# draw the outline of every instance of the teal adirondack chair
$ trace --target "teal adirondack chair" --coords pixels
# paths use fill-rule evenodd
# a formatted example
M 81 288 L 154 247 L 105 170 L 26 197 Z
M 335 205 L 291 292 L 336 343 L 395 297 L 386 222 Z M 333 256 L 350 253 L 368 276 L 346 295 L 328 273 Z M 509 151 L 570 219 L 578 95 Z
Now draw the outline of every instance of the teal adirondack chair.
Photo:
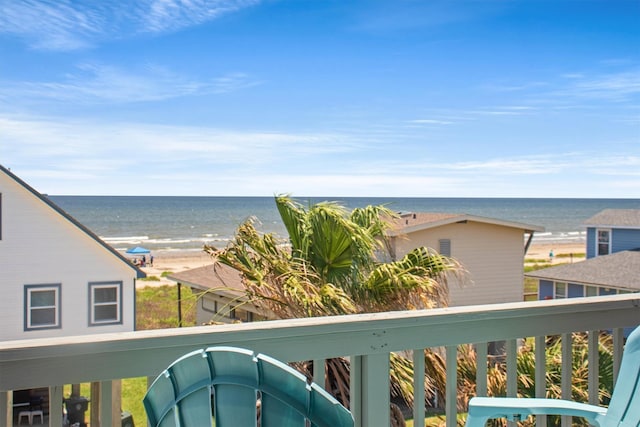
M 215 427 L 246 427 L 250 426 L 273 427 L 301 427 L 309 425 L 320 427 L 352 427 L 354 423 L 351 413 L 328 393 L 314 383 L 309 384 L 303 375 L 287 365 L 266 355 L 255 353 L 249 350 L 232 347 L 212 347 L 205 350 L 194 351 L 176 360 L 153 382 L 143 400 L 144 405 L 151 427 L 199 427 L 212 426 L 215 417 Z
M 476 397 L 470 400 L 466 427 L 483 427 L 488 419 L 497 418 L 506 418 L 512 421 L 517 421 L 531 415 L 560 415 L 584 417 L 590 424 L 601 427 L 640 427 L 640 326 L 629 335 L 625 347 L 621 366 L 610 403 L 608 408 L 564 400 L 539 398 L 498 398 Z

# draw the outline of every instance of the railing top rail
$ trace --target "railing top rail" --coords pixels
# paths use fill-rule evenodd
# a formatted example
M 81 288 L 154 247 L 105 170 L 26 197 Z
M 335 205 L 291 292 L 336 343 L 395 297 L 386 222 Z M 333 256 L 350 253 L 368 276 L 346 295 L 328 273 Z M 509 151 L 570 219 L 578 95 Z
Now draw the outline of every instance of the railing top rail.
M 48 378 L 48 384 L 58 379 L 65 382 L 113 379 L 134 376 L 155 375 L 177 357 L 191 350 L 212 345 L 236 345 L 267 353 L 281 360 L 290 361 L 352 355 L 384 353 L 409 349 L 492 341 L 530 336 L 634 326 L 640 323 L 640 294 L 626 294 L 613 296 L 447 308 L 441 309 L 379 313 L 356 315 L 182 328 L 2 342 L 0 346 L 0 390 L 10 390 L 17 378 L 14 370 L 41 370 Z M 77 374 L 69 371 L 69 367 L 90 365 Z

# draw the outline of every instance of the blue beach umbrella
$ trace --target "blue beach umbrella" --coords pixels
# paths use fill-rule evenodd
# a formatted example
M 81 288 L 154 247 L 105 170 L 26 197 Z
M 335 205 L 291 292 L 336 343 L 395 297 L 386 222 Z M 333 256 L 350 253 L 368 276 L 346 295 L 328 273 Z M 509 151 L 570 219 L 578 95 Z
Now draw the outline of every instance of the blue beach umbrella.
M 151 251 L 143 247 L 138 246 L 127 250 L 126 253 L 129 254 L 134 255 L 138 255 L 149 254 L 150 252 Z

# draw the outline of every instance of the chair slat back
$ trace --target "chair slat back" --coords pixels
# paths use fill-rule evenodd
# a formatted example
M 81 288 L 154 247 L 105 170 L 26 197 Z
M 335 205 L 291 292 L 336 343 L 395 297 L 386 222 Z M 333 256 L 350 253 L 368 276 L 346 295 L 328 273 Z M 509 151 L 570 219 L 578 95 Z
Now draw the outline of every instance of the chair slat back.
M 625 345 L 621 366 L 614 388 L 614 390 L 609 407 L 603 421 L 604 425 L 609 426 L 631 426 L 635 427 L 640 426 L 640 327 L 637 327 L 629 336 Z
M 261 427 L 303 427 L 309 421 L 313 427 L 353 427 L 352 415 L 330 395 L 315 384 L 308 384 L 304 376 L 287 365 L 277 360 L 261 354 L 256 354 L 249 350 L 230 347 L 212 347 L 206 350 L 198 350 L 181 357 L 170 366 L 154 381 L 144 399 L 144 404 L 150 423 L 153 427 L 194 427 L 211 426 L 213 411 L 216 427 L 247 426 L 256 426 L 259 418 Z

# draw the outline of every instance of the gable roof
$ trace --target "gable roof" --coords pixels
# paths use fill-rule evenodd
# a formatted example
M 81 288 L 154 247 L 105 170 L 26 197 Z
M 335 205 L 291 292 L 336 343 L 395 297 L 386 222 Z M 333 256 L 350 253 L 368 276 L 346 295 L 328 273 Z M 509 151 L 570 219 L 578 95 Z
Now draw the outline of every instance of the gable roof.
M 621 288 L 640 291 L 640 277 L 638 273 L 640 269 L 640 249 L 634 249 L 596 257 L 572 264 L 565 264 L 526 273 L 526 277 L 537 279 L 608 287 Z
M 441 226 L 468 221 L 514 228 L 521 229 L 529 233 L 536 231 L 541 232 L 545 230 L 544 227 L 528 224 L 485 217 L 466 214 L 450 213 L 422 212 L 417 213 L 409 213 L 401 214 L 400 217 L 392 220 L 392 228 L 387 232 L 391 236 L 395 236 L 438 227 Z
M 194 288 L 206 291 L 212 290 L 227 296 L 238 297 L 245 294 L 245 288 L 242 282 L 242 277 L 240 272 L 226 265 L 219 263 L 212 264 L 172 274 L 166 277 L 169 279 Z
M 136 273 L 137 278 L 143 278 L 147 275 L 141 270 L 130 262 L 126 257 L 109 245 L 93 232 L 74 218 L 69 214 L 53 202 L 47 197 L 40 193 L 14 174 L 8 169 L 0 165 L 0 172 L 2 172 L 21 186 L 38 199 L 44 203 L 50 208 L 63 217 L 81 231 L 118 258 L 128 266 L 133 269 Z
M 273 314 L 258 307 L 250 301 L 247 296 L 246 289 L 242 281 L 242 276 L 239 271 L 229 266 L 217 262 L 205 266 L 183 271 L 169 275 L 167 278 L 180 284 L 201 290 L 224 299 L 228 299 L 229 308 L 241 305 L 244 310 L 250 311 L 271 318 L 276 318 Z
M 640 209 L 606 209 L 586 220 L 583 225 L 587 227 L 625 228 L 640 228 Z

